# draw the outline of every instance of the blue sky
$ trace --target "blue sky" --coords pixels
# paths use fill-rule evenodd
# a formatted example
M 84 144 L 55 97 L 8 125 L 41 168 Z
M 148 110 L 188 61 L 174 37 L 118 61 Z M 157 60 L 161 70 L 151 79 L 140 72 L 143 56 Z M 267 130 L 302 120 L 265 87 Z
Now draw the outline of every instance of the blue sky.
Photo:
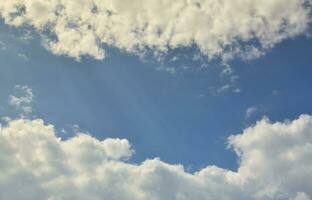
M 42 47 L 37 37 L 25 41 L 17 39 L 22 37 L 26 30 L 17 31 L 1 23 L 1 40 L 8 48 L 0 52 L 1 60 L 1 103 L 5 104 L 15 85 L 28 85 L 33 89 L 36 99 L 34 108 L 36 116 L 43 118 L 48 122 L 55 124 L 58 129 L 76 124 L 83 130 L 88 131 L 98 138 L 115 137 L 129 139 L 137 151 L 133 158 L 133 162 L 140 162 L 148 158 L 159 157 L 170 163 L 181 163 L 195 170 L 207 165 L 212 164 L 232 169 L 237 167 L 236 159 L 233 152 L 226 149 L 228 136 L 239 132 L 265 115 L 273 121 L 288 119 L 293 119 L 301 114 L 311 114 L 312 108 L 310 103 L 312 99 L 311 87 L 312 83 L 311 74 L 311 40 L 305 36 L 283 42 L 274 48 L 266 55 L 256 60 L 248 61 L 233 61 L 229 63 L 238 77 L 235 82 L 231 82 L 230 77 L 221 73 L 223 66 L 219 62 L 208 63 L 206 67 L 200 68 L 201 63 L 188 58 L 175 62 L 165 61 L 160 63 L 154 60 L 141 60 L 137 57 L 112 49 L 108 49 L 108 58 L 102 61 L 96 61 L 91 58 L 84 58 L 79 62 L 67 57 L 53 55 Z M 230 85 L 241 90 L 241 92 L 234 92 L 230 89 L 219 93 L 216 91 L 225 85 Z M 177 66 L 177 71 L 173 74 L 164 70 L 157 70 L 158 67 Z M 251 107 L 255 107 L 256 111 L 246 118 L 246 110 Z M 177 50 L 173 55 L 183 55 L 183 50 Z M 27 61 L 19 55 L 27 55 Z M 184 65 L 190 68 L 185 70 L 181 69 Z M 61 137 L 69 137 L 61 133 Z
M 98 200 L 102 199 L 121 200 L 216 200 L 311 200 L 312 144 L 312 67 L 312 56 L 311 22 L 312 2 L 308 0 L 274 0 L 268 1 L 238 0 L 228 1 L 206 0 L 151 0 L 147 1 L 101 0 L 48 0 L 13 0 L 0 4 L 0 166 L 0 199 L 51 200 Z

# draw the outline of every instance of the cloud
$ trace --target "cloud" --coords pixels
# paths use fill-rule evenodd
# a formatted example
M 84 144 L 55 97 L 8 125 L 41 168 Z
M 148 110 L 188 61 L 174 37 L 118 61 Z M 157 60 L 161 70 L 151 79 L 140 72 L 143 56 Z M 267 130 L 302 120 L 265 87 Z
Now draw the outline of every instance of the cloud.
M 258 108 L 254 106 L 252 106 L 248 108 L 247 109 L 245 113 L 245 118 L 248 119 L 249 118 L 258 111 Z
M 1 51 L 5 51 L 7 48 L 5 43 L 1 41 L 0 42 L 0 49 Z
M 32 104 L 34 100 L 34 96 L 31 88 L 25 85 L 24 86 L 18 85 L 17 84 L 14 88 L 14 94 L 9 96 L 9 104 L 22 111 L 22 115 L 28 114 L 32 112 Z
M 130 1 L 120 0 L 52 0 L 48 1 L 40 0 L 10 0 L 0 4 L 0 13 L 6 24 L 17 27 L 27 25 L 32 27 L 41 34 L 44 46 L 55 54 L 64 55 L 78 59 L 82 56 L 89 56 L 99 60 L 105 58 L 105 47 L 110 46 L 128 52 L 141 55 L 151 50 L 156 55 L 163 54 L 170 50 L 182 47 L 189 47 L 196 46 L 202 54 L 209 57 L 209 59 L 220 58 L 225 61 L 238 57 L 245 59 L 253 59 L 263 55 L 266 51 L 282 41 L 306 33 L 311 20 L 311 0 L 263 0 L 259 1 L 245 0 L 220 1 L 216 0 L 134 0 Z
M 217 93 L 222 93 L 228 91 L 231 87 L 231 85 L 227 84 L 224 85 L 217 89 Z
M 46 125 L 42 119 L 29 120 L 25 119 L 10 120 L 7 125 L 0 126 L 0 199 L 21 200 L 64 200 L 68 199 L 91 200 L 109 199 L 114 200 L 173 200 L 187 200 L 191 199 L 202 200 L 228 199 L 235 200 L 248 200 L 252 199 L 267 200 L 309 200 L 312 196 L 311 190 L 312 186 L 312 116 L 303 115 L 294 121 L 270 123 L 266 118 L 246 129 L 241 134 L 229 136 L 229 146 L 234 149 L 238 157 L 239 166 L 237 171 L 231 171 L 214 166 L 209 166 L 194 173 L 185 172 L 183 165 L 175 165 L 166 163 L 157 158 L 145 161 L 140 164 L 132 164 L 127 161 L 134 152 L 127 139 L 110 139 L 99 140 L 89 135 L 81 133 L 65 141 L 57 137 L 53 125 Z
M 310 198 L 304 193 L 300 192 L 298 193 L 297 194 L 297 195 L 294 200 L 309 200 Z
M 234 93 L 238 93 L 242 92 L 241 89 L 236 86 L 235 82 L 236 78 L 235 80 L 231 80 L 230 79 L 231 83 L 228 83 L 217 87 L 213 86 L 209 87 L 208 91 L 210 95 L 216 96 L 226 93 L 230 92 Z
M 29 61 L 29 57 L 26 55 L 22 53 L 18 53 L 17 56 L 22 59 L 22 60 L 26 62 Z

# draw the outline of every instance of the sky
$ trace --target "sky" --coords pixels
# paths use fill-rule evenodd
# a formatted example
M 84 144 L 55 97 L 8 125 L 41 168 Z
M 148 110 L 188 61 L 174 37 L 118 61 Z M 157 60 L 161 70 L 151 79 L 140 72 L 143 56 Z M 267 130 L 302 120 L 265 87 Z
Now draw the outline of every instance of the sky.
M 34 0 L 13 0 L 0 4 L 0 168 L 0 199 L 50 200 L 83 199 L 139 200 L 238 199 L 272 199 L 307 200 L 312 199 L 311 187 L 312 157 L 312 100 L 311 85 L 312 41 L 310 37 L 311 1 L 303 0 L 280 0 L 262 1 L 242 0 L 228 1 L 206 0 L 147 1 L 53 0 L 48 1 Z

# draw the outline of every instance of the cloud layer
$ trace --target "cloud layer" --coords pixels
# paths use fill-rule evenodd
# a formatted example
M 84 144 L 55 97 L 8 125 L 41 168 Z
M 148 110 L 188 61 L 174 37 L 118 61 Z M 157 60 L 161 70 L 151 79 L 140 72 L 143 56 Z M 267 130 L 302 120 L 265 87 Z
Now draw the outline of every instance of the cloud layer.
M 105 47 L 110 46 L 132 53 L 141 55 L 149 51 L 157 55 L 164 53 L 171 49 L 194 46 L 198 47 L 202 54 L 211 59 L 218 58 L 226 60 L 238 57 L 245 59 L 252 59 L 260 56 L 279 42 L 306 32 L 311 20 L 310 16 L 311 0 L 234 0 L 228 1 L 222 0 L 106 0 L 11 0 L 0 3 L 0 14 L 7 24 L 17 27 L 28 25 L 35 28 L 43 37 L 43 44 L 56 55 L 64 55 L 78 59 L 82 56 L 90 56 L 96 59 L 103 59 L 105 55 Z
M 85 200 L 98 200 L 102 199 L 119 200 L 188 200 L 192 199 L 201 200 L 245 200 L 255 199 L 266 200 L 283 200 L 287 199 L 296 200 L 309 200 L 312 196 L 312 116 L 304 115 L 291 122 L 272 123 L 265 119 L 258 122 L 255 126 L 245 129 L 242 134 L 229 136 L 229 144 L 237 153 L 240 163 L 237 171 L 231 171 L 213 166 L 209 166 L 195 173 L 187 173 L 182 166 L 165 163 L 158 159 L 147 160 L 140 164 L 131 164 L 126 161 L 134 153 L 127 139 L 106 139 L 102 141 L 82 133 L 65 141 L 58 138 L 52 125 L 45 125 L 42 119 L 31 120 L 21 119 L 13 120 L 0 128 L 0 199 L 22 200 L 66 200 L 70 199 Z

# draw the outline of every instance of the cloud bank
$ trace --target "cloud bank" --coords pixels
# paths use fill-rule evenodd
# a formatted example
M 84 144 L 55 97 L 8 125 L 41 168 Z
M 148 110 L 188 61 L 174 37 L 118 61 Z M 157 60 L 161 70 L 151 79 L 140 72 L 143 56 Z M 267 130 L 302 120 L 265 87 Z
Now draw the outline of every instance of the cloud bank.
M 272 123 L 265 119 L 260 121 L 255 125 L 244 130 L 242 134 L 230 136 L 228 140 L 230 146 L 236 151 L 239 161 L 239 167 L 237 171 L 231 171 L 214 166 L 209 166 L 194 173 L 185 172 L 183 166 L 164 163 L 159 158 L 144 161 L 140 164 L 131 164 L 127 161 L 134 152 L 127 139 L 106 139 L 101 141 L 89 135 L 82 133 L 67 140 L 62 140 L 57 137 L 53 125 L 46 125 L 42 119 L 33 120 L 21 119 L 12 120 L 0 128 L 0 199 L 21 200 L 66 200 L 70 199 L 85 200 L 99 200 L 103 199 L 118 200 L 188 200 L 192 199 L 201 200 L 248 200 L 252 199 L 267 200 L 309 200 L 312 196 L 312 116 L 303 115 L 294 121 Z
M 228 1 L 222 0 L 102 0 L 11 0 L 0 3 L 0 13 L 6 24 L 17 27 L 26 26 L 31 26 L 41 35 L 44 46 L 55 54 L 64 55 L 78 59 L 82 56 L 89 56 L 99 60 L 105 58 L 105 48 L 109 46 L 128 52 L 140 55 L 151 52 L 156 55 L 164 54 L 169 50 L 185 47 L 197 47 L 203 55 L 211 59 L 219 58 L 223 60 L 227 60 L 239 57 L 243 59 L 251 59 L 259 57 L 275 45 L 286 39 L 306 33 L 311 20 L 311 0 L 234 0 Z

